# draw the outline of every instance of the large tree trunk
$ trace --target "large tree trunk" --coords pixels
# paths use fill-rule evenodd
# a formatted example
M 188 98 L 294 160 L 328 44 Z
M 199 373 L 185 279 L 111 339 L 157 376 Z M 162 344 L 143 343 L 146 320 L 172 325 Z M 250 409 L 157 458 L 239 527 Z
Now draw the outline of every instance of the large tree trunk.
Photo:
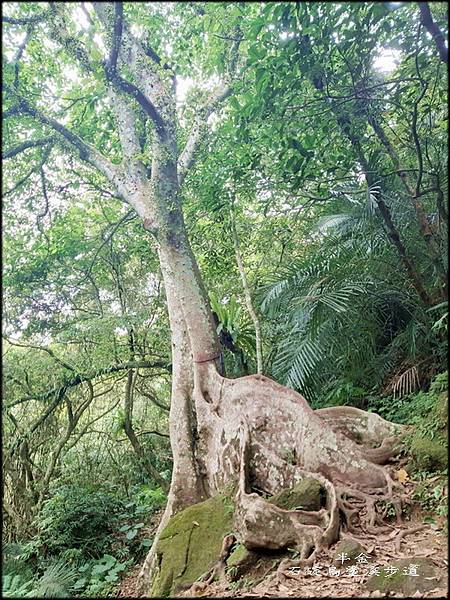
M 339 530 L 339 510 L 346 516 L 349 531 L 355 527 L 349 499 L 353 493 L 358 501 L 365 500 L 368 506 L 362 523 L 368 533 L 376 524 L 378 517 L 374 507 L 377 500 L 392 500 L 395 484 L 380 463 L 392 456 L 392 444 L 382 444 L 385 437 L 392 441 L 395 427 L 380 418 L 354 409 L 334 409 L 323 414 L 313 411 L 301 395 L 261 375 L 248 376 L 233 380 L 222 377 L 218 371 L 219 348 L 212 315 L 198 268 L 187 238 L 180 201 L 175 162 L 166 152 L 157 171 L 153 172 L 152 199 L 152 221 L 146 223 L 157 239 L 159 256 L 164 280 L 172 335 L 173 378 L 170 429 L 174 467 L 167 507 L 153 544 L 140 575 L 144 590 L 148 593 L 156 565 L 156 547 L 159 536 L 171 515 L 220 491 L 230 485 L 237 487 L 235 528 L 242 542 L 251 547 L 281 548 L 292 541 L 314 549 L 304 559 L 310 560 L 318 548 L 334 542 Z M 294 485 L 307 474 L 319 479 L 327 493 L 327 508 L 311 515 L 303 511 L 284 511 L 270 504 L 254 491 L 271 495 Z M 275 538 L 263 525 L 273 517 L 283 523 Z M 367 448 L 375 443 L 382 446 L 379 451 Z M 354 439 L 366 442 L 357 445 Z

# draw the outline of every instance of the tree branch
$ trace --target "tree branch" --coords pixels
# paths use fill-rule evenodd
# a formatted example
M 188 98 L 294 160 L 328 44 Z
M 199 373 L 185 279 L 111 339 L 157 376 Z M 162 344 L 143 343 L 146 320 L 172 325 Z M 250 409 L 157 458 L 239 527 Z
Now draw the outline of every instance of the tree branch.
M 33 24 L 28 24 L 27 31 L 25 37 L 22 43 L 21 43 L 13 60 L 13 63 L 15 72 L 14 83 L 14 87 L 17 88 L 19 84 L 19 77 L 20 61 L 22 57 L 24 51 L 30 39 L 34 26 Z
M 114 72 L 116 71 L 117 61 L 121 44 L 123 25 L 123 2 L 114 2 L 115 9 L 114 28 L 113 32 L 111 50 L 110 54 L 106 68 Z
M 119 55 L 122 37 L 126 37 L 128 52 L 146 54 L 129 30 L 126 25 L 123 19 L 123 12 L 117 6 L 118 3 L 104 2 L 94 2 L 93 5 L 97 15 L 106 29 L 113 28 L 110 58 L 104 65 L 106 79 L 111 82 L 116 88 L 129 95 L 137 101 L 152 121 L 159 136 L 163 138 L 165 135 L 165 123 L 159 111 L 151 99 L 151 94 L 147 92 L 156 83 L 158 88 L 162 85 L 159 79 L 153 71 L 146 69 L 144 75 L 147 77 L 142 77 L 142 73 L 139 74 L 138 80 L 148 85 L 144 93 L 138 86 L 122 77 L 117 69 L 117 64 Z M 134 60 L 125 61 L 133 70 L 134 64 Z M 111 13 L 114 5 L 114 21 Z
M 56 140 L 56 136 L 49 136 L 38 140 L 28 140 L 24 142 L 9 150 L 2 154 L 2 159 L 5 160 L 11 158 L 24 151 L 30 148 L 36 147 L 40 147 L 53 142 Z
M 119 89 L 134 98 L 140 105 L 153 122 L 156 130 L 160 137 L 165 137 L 165 123 L 159 112 L 151 101 L 147 97 L 137 86 L 123 78 L 116 70 L 112 71 L 108 69 L 105 69 L 105 73 L 108 80 L 112 83 Z
M 19 113 L 27 114 L 56 131 L 66 141 L 71 145 L 71 147 L 77 150 L 81 159 L 95 167 L 105 175 L 110 182 L 116 183 L 119 174 L 118 168 L 93 147 L 86 142 L 52 117 L 46 115 L 36 108 L 32 107 L 23 97 L 19 97 L 16 108 Z
M 166 412 L 170 412 L 170 408 L 164 404 L 157 398 L 155 394 L 145 391 L 141 388 L 137 388 L 138 392 L 142 395 L 150 399 L 153 404 L 154 404 Z
M 5 411 L 6 410 L 16 405 L 32 400 L 44 401 L 56 395 L 57 397 L 62 394 L 59 401 L 61 401 L 65 392 L 68 388 L 77 386 L 86 381 L 92 380 L 100 376 L 115 373 L 126 369 L 143 368 L 159 368 L 166 369 L 170 371 L 171 367 L 167 362 L 161 361 L 152 362 L 148 361 L 129 361 L 131 362 L 121 363 L 93 371 L 89 373 L 78 374 L 64 382 L 62 385 L 47 391 L 40 394 L 30 395 L 23 397 L 4 406 Z M 57 401 L 55 408 L 59 403 Z
M 18 347 L 34 349 L 40 350 L 45 352 L 51 356 L 56 362 L 66 369 L 76 373 L 76 369 L 73 366 L 61 359 L 57 356 L 55 354 L 51 349 L 46 347 L 29 344 L 22 344 L 11 340 L 6 337 L 6 335 L 3 335 L 3 338 L 11 345 Z
M 419 7 L 421 15 L 421 23 L 429 32 L 432 36 L 434 40 L 439 53 L 440 58 L 444 63 L 448 64 L 448 49 L 445 44 L 445 38 L 438 25 L 434 22 L 427 2 L 418 2 Z
M 73 57 L 89 72 L 95 73 L 98 66 L 90 57 L 83 43 L 75 36 L 71 35 L 68 29 L 64 12 L 66 3 L 54 2 L 50 2 L 50 8 L 52 16 L 50 23 L 51 31 L 54 36 L 64 47 L 69 54 Z
M 2 15 L 2 20 L 3 22 L 15 25 L 20 25 L 35 24 L 41 22 L 47 18 L 50 14 L 51 10 L 46 10 L 40 15 L 36 15 L 29 17 L 19 18 L 15 18 Z
M 185 145 L 178 159 L 178 181 L 181 186 L 189 170 L 192 166 L 194 162 L 196 153 L 200 145 L 206 126 L 208 118 L 222 101 L 226 99 L 231 94 L 232 90 L 231 86 L 227 85 L 222 85 L 214 91 L 207 102 L 198 112 L 193 124 L 192 128 Z

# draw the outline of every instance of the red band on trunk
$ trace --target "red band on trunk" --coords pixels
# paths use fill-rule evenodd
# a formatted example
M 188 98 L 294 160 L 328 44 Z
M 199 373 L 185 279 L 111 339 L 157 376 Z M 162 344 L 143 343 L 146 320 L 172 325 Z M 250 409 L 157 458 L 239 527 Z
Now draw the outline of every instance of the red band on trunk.
M 203 363 L 213 361 L 219 358 L 220 356 L 220 352 L 213 355 L 203 354 L 198 354 L 194 355 L 193 359 L 195 363 Z

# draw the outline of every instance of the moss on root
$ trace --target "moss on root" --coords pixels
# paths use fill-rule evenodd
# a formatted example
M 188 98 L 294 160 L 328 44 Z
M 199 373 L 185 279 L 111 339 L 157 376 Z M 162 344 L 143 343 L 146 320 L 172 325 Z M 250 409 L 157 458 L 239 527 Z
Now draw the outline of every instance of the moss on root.
M 233 504 L 229 497 L 223 495 L 219 495 L 189 507 L 172 517 L 163 531 L 159 540 L 156 551 L 159 566 L 158 573 L 153 582 L 151 592 L 151 597 L 166 597 L 173 594 L 181 586 L 195 582 L 200 576 L 208 571 L 218 561 L 224 536 L 232 530 Z
M 286 510 L 300 508 L 304 510 L 315 511 L 319 510 L 324 503 L 325 491 L 317 479 L 311 478 L 305 478 L 292 488 L 284 490 L 267 500 L 278 507 Z

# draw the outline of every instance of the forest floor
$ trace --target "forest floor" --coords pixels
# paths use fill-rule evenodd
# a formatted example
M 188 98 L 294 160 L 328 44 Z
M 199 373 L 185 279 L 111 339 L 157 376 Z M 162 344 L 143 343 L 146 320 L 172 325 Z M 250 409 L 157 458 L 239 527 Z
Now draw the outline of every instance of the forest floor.
M 328 569 L 334 564 L 335 550 L 334 546 L 318 554 L 314 569 L 302 568 L 296 572 L 292 571 L 284 582 L 280 582 L 277 577 L 277 569 L 280 559 L 269 556 L 259 562 L 254 568 L 236 582 L 231 582 L 225 585 L 215 582 L 211 584 L 197 583 L 195 591 L 192 589 L 179 596 L 194 597 L 219 597 L 248 598 L 262 597 L 325 598 L 353 597 L 362 598 L 401 597 L 446 598 L 448 594 L 447 578 L 448 556 L 446 518 L 434 516 L 434 523 L 424 524 L 424 517 L 428 516 L 416 507 L 411 514 L 409 519 L 403 526 L 405 530 L 420 528 L 398 541 L 387 533 L 366 541 L 358 537 L 358 541 L 366 548 L 367 564 L 354 565 L 356 569 L 343 565 L 337 567 L 339 574 L 330 575 Z M 387 578 L 396 576 L 393 570 L 397 561 L 402 561 L 402 566 L 419 564 L 417 568 L 417 576 L 407 575 L 407 591 L 370 591 L 367 587 L 367 582 L 371 576 L 368 571 L 379 568 L 379 574 Z M 122 581 L 114 597 L 140 598 L 137 588 L 138 573 L 142 565 L 136 565 Z M 156 514 L 152 520 L 150 529 L 156 529 L 161 514 Z M 424 562 L 435 571 L 431 578 L 429 571 L 421 573 Z
M 447 538 L 444 532 L 444 522 L 439 525 L 427 525 L 427 528 L 404 538 L 401 544 L 401 551 L 396 550 L 395 541 L 381 541 L 368 544 L 368 554 L 371 558 L 366 565 L 359 565 L 358 574 L 354 575 L 347 574 L 345 564 L 339 576 L 329 576 L 328 569 L 333 563 L 333 547 L 318 556 L 315 564 L 318 569 L 318 574 L 307 574 L 307 569 L 303 568 L 297 573 L 293 573 L 286 582 L 280 583 L 277 578 L 276 569 L 277 563 L 274 563 L 263 580 L 256 585 L 247 585 L 244 580 L 245 589 L 233 589 L 233 584 L 226 589 L 218 584 L 214 584 L 196 595 L 207 597 L 289 597 L 297 598 L 387 597 L 387 595 L 377 591 L 369 591 L 365 585 L 370 576 L 366 573 L 370 564 L 378 566 L 382 575 L 389 577 L 389 567 L 401 559 L 410 559 L 410 564 L 415 564 L 417 558 L 422 557 L 437 568 L 440 579 L 430 590 L 420 591 L 421 583 L 420 565 L 417 571 L 417 590 L 411 594 L 397 593 L 389 593 L 389 597 L 426 597 L 443 598 L 447 597 L 447 569 L 448 561 Z M 422 519 L 408 523 L 408 527 L 415 527 L 422 524 Z

